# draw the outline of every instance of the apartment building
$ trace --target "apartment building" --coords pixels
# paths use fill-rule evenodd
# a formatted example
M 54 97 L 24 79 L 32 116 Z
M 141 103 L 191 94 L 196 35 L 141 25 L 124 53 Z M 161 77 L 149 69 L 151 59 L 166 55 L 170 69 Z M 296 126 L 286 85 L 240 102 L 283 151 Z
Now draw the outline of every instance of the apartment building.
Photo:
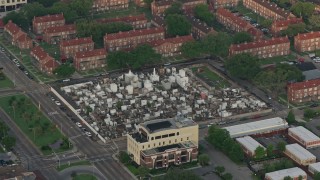
M 250 54 L 258 56 L 260 58 L 265 58 L 278 56 L 287 55 L 290 53 L 290 42 L 288 38 L 286 37 L 282 37 L 278 38 L 274 38 L 267 40 L 262 40 L 253 42 L 238 44 L 232 44 L 229 49 L 229 55 L 234 55 L 244 53 L 250 53 Z
M 112 10 L 127 9 L 129 6 L 129 0 L 94 0 L 92 10 L 96 12 L 98 12 Z
M 283 9 L 279 7 L 276 6 L 278 5 L 274 3 L 269 1 L 270 0 L 243 0 L 243 4 L 246 8 L 250 9 L 256 13 L 268 19 L 277 20 L 284 19 L 282 20 L 288 19 L 292 17 L 296 17 L 293 14 L 288 11 L 286 11 Z
M 320 98 L 320 79 L 315 79 L 311 80 L 300 82 L 291 83 L 287 85 L 287 94 L 289 102 L 298 103 L 313 101 L 318 101 Z
M 19 8 L 25 4 L 29 3 L 28 2 L 27 0 L 2 0 L 0 6 L 0 10 L 1 12 L 10 11 L 14 10 Z
M 33 47 L 33 43 L 31 38 L 24 32 L 22 31 L 20 27 L 19 27 L 10 20 L 9 21 L 4 27 L 4 36 L 12 45 L 16 46 L 20 49 L 29 49 Z
M 185 12 L 189 13 L 193 13 L 193 10 L 197 5 L 202 4 L 207 4 L 207 0 L 184 0 L 183 3 L 182 8 Z
M 141 44 L 148 42 L 157 40 L 164 39 L 165 35 L 165 33 L 164 28 L 160 27 L 158 28 L 152 28 L 137 30 L 133 30 L 125 32 L 122 32 L 110 34 L 106 34 L 104 37 L 104 46 L 107 51 L 111 51 L 126 50 L 134 48 L 138 45 Z
M 280 32 L 287 29 L 289 25 L 303 23 L 303 22 L 302 18 L 289 18 L 291 19 L 280 20 L 274 21 L 271 26 L 271 33 L 275 36 L 281 35 L 280 34 Z
M 209 3 L 210 4 L 211 4 L 214 9 L 224 8 L 228 8 L 237 6 L 239 1 L 240 0 L 210 0 Z
M 171 4 L 175 1 L 173 0 L 161 0 L 157 1 L 155 0 L 151 3 L 151 7 L 152 15 L 160 15 L 164 14 L 165 10 L 171 6 Z
M 320 138 L 310 131 L 302 126 L 297 126 L 299 127 L 293 127 L 288 129 L 288 135 L 289 139 L 294 141 L 298 143 L 302 146 L 307 149 L 318 147 L 320 146 Z
M 160 54 L 164 57 L 174 56 L 179 55 L 181 55 L 181 47 L 184 43 L 189 42 L 194 40 L 192 36 L 190 35 L 186 36 L 180 36 L 172 38 L 162 39 L 150 42 L 148 44 L 152 46 L 155 51 Z
M 54 58 L 50 56 L 47 52 L 45 52 L 43 48 L 39 46 L 35 46 L 31 51 L 30 54 L 33 60 L 32 61 L 36 66 L 38 68 L 43 72 L 47 74 L 52 75 L 54 70 L 60 65 L 55 61 L 55 59 Z
M 246 137 L 236 138 L 236 140 L 240 145 L 244 153 L 249 157 L 254 157 L 256 156 L 255 152 L 258 147 L 262 147 L 263 149 L 267 149 L 266 148 L 254 139 L 253 138 L 249 136 L 244 136 Z
M 189 162 L 197 160 L 198 150 L 198 141 L 199 137 L 198 126 L 193 120 L 180 117 L 176 117 L 169 119 L 163 119 L 153 120 L 142 123 L 138 125 L 139 132 L 133 134 L 127 135 L 127 152 L 131 155 L 133 160 L 139 165 L 144 166 L 151 169 L 156 168 L 163 168 L 168 167 L 172 165 L 178 165 Z
M 129 24 L 135 29 L 142 29 L 147 28 L 147 25 L 148 21 L 144 14 L 139 14 L 141 15 L 132 15 L 123 17 L 111 18 L 107 18 L 97 19 L 96 21 L 100 23 L 108 23 L 121 22 Z
M 306 172 L 301 169 L 297 167 L 292 167 L 294 168 L 280 170 L 272 172 L 266 173 L 265 176 L 265 180 L 278 180 L 283 179 L 288 176 L 294 180 L 307 180 L 308 175 L 307 174 Z
M 73 58 L 74 67 L 78 70 L 80 71 L 84 70 L 88 70 L 98 68 L 102 68 L 106 66 L 106 58 L 107 54 L 105 49 L 101 48 L 103 49 L 95 49 L 90 51 L 76 52 Z
M 68 40 L 61 41 L 60 46 L 60 51 L 62 58 L 62 59 L 69 58 L 73 57 L 77 52 L 84 51 L 89 51 L 94 49 L 94 43 L 91 37 L 87 37 L 83 38 L 79 38 Z
M 303 148 L 303 147 L 296 143 L 294 144 L 290 144 L 286 145 L 286 147 L 284 153 L 287 156 L 292 160 L 296 162 L 298 164 L 302 166 L 308 166 L 308 165 L 316 162 L 316 156 L 315 156 L 307 150 Z
M 63 14 L 53 14 L 55 15 L 50 15 L 35 17 L 34 18 L 32 22 L 33 28 L 33 32 L 36 34 L 42 34 L 46 28 L 53 27 L 61 26 L 65 24 L 65 20 Z
M 216 13 L 217 21 L 222 24 L 229 29 L 236 32 L 247 32 L 252 35 L 252 36 L 255 41 L 259 40 L 263 38 L 263 32 L 260 30 L 252 26 L 250 23 L 235 15 L 228 10 L 223 8 L 219 8 Z
M 155 27 L 164 27 L 165 29 L 166 23 L 165 25 L 165 20 L 163 16 L 154 15 L 151 20 L 151 24 Z
M 295 49 L 299 52 L 314 51 L 320 49 L 320 31 L 315 31 L 317 32 L 311 32 L 307 33 L 299 34 L 298 35 L 294 37 L 294 45 Z
M 67 40 L 72 39 L 76 37 L 76 26 L 73 24 L 69 24 L 71 25 L 65 25 L 53 27 L 50 27 L 44 30 L 43 40 L 48 43 L 51 44 L 57 44 L 61 41 L 63 40 Z
M 218 33 L 211 27 L 207 26 L 207 24 L 206 23 L 201 21 L 193 16 L 189 15 L 186 15 L 187 20 L 191 23 L 192 27 L 191 32 L 192 32 L 192 36 L 196 39 L 200 39 L 210 34 L 213 34 Z

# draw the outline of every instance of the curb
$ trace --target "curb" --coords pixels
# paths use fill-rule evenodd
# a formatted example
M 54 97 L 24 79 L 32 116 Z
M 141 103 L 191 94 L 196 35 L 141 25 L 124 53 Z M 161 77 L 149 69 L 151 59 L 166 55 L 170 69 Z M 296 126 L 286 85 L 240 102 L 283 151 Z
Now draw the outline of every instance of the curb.
M 127 173 L 129 173 L 134 180 L 138 180 L 138 179 L 135 175 L 131 173 L 132 172 L 128 170 L 127 167 L 124 166 L 119 160 L 116 156 L 116 154 L 113 154 L 112 157 Z

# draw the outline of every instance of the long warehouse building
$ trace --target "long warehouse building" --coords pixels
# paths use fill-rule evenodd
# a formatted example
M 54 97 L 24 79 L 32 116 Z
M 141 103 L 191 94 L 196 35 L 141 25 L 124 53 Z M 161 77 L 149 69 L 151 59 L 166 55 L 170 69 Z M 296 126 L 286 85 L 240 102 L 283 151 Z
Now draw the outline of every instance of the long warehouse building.
M 301 126 L 297 126 L 299 127 L 289 128 L 288 131 L 289 138 L 295 141 L 307 149 L 311 148 L 318 147 L 320 146 L 320 138 L 305 128 Z
M 303 147 L 296 143 L 294 144 L 292 144 L 286 145 L 286 148 L 284 154 L 288 156 L 291 159 L 300 165 L 306 166 L 308 165 L 316 162 L 316 156 L 315 156 L 307 150 L 303 148 Z
M 308 171 L 313 175 L 314 175 L 320 172 L 320 162 L 315 163 L 311 164 L 308 166 Z
M 276 118 L 272 118 L 253 122 L 242 124 L 226 127 L 222 129 L 226 129 L 229 133 L 231 138 L 235 138 L 240 137 L 252 135 L 255 136 L 262 136 L 266 134 L 278 134 L 284 131 L 288 128 L 288 123 L 283 119 L 279 117 L 274 117 Z
M 259 146 L 265 149 L 265 147 L 258 142 L 256 140 L 249 136 L 244 136 L 246 137 L 237 138 L 236 141 L 240 144 L 242 148 L 245 153 L 246 154 L 251 157 L 254 157 L 255 155 L 255 151 Z
M 302 180 L 307 180 L 307 176 L 306 172 L 301 169 L 297 167 L 293 167 L 295 168 L 285 169 L 268 173 L 265 174 L 265 180 L 282 180 L 286 177 L 288 176 L 292 178 L 293 179 L 298 179 L 300 175 L 302 178 Z

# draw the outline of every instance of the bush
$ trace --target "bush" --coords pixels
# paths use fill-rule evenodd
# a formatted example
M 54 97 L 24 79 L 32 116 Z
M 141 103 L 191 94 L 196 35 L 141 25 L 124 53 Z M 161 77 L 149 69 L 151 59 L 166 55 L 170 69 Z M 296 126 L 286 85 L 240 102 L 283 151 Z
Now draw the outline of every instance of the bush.
M 131 158 L 130 157 L 126 152 L 122 151 L 120 151 L 119 154 L 119 158 L 120 162 L 122 162 L 124 164 L 129 164 L 131 162 Z

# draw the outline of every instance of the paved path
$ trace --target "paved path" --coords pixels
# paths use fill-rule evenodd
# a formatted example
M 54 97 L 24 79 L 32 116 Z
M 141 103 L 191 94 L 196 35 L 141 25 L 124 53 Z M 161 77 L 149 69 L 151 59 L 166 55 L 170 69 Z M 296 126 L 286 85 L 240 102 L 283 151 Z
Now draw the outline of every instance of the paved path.
M 72 179 L 71 176 L 72 173 L 75 172 L 78 174 L 90 174 L 95 176 L 99 180 L 105 180 L 105 178 L 98 169 L 97 169 L 93 166 L 88 166 L 85 165 L 81 166 L 75 166 L 62 170 L 64 171 L 59 172 L 61 179 L 66 180 L 70 180 Z

